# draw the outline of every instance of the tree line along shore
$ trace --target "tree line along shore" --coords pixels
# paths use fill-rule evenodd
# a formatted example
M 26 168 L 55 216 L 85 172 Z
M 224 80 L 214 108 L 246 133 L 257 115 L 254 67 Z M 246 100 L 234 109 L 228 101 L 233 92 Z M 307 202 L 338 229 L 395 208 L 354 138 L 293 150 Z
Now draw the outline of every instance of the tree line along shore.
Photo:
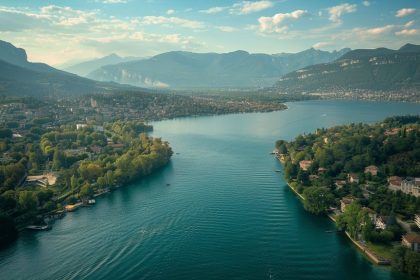
M 31 229 L 48 229 L 50 223 L 56 218 L 62 217 L 66 211 L 72 211 L 83 205 L 93 204 L 95 197 L 148 175 L 168 163 L 172 154 L 169 143 L 163 141 L 159 138 L 154 138 L 147 135 L 153 128 L 149 125 L 139 121 L 116 121 L 99 125 L 86 123 L 74 124 L 69 124 L 53 127 L 36 124 L 26 128 L 22 134 L 17 134 L 8 128 L 0 128 L 0 150 L 2 154 L 0 168 L 0 245 L 5 246 L 11 243 L 17 236 L 18 230 L 26 228 Z

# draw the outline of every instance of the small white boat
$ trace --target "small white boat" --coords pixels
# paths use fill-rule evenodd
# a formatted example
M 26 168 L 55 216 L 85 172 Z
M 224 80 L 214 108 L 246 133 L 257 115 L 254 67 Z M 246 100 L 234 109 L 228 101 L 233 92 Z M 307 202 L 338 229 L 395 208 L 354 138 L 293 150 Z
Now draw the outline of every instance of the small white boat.
M 27 226 L 26 229 L 31 230 L 39 230 L 37 231 L 50 230 L 51 228 L 51 226 L 49 225 L 41 225 L 43 226 L 35 225 L 29 225 L 31 226 Z
M 89 205 L 92 205 L 96 203 L 96 200 L 94 199 L 89 199 L 88 202 Z

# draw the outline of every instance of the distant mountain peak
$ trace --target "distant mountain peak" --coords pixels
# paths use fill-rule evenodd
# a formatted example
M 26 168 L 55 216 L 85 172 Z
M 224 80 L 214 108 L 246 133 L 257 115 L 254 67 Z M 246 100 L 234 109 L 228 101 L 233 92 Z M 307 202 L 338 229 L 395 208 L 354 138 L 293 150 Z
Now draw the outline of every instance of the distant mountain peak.
M 15 47 L 14 45 L 8 42 L 0 40 L 0 59 L 9 63 L 22 66 L 23 65 L 27 63 L 28 63 L 26 51 L 24 49 Z
M 419 52 L 420 50 L 420 45 L 416 45 L 411 43 L 408 43 L 406 44 L 399 49 L 399 51 L 404 52 Z

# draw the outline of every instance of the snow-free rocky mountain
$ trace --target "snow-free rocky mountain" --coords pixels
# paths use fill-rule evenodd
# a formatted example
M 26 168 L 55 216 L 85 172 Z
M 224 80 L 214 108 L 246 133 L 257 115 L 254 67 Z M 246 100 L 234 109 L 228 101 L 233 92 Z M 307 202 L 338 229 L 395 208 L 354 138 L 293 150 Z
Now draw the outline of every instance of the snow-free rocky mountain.
M 127 87 L 113 83 L 108 83 L 98 82 L 59 70 L 43 63 L 33 63 L 28 61 L 25 49 L 18 48 L 7 42 L 0 40 L 0 94 L 27 95 L 55 95 L 59 94 L 66 95 L 79 95 L 88 93 L 103 92 L 115 89 L 123 89 Z
M 75 64 L 71 66 L 67 67 L 64 68 L 65 71 L 76 74 L 80 76 L 86 76 L 90 73 L 101 67 L 107 65 L 111 65 L 126 62 L 136 60 L 140 60 L 143 58 L 131 57 L 121 57 L 116 54 L 110 54 L 110 55 L 100 58 L 87 61 Z
M 347 53 L 335 61 L 326 63 L 309 66 L 285 75 L 278 81 L 274 87 L 277 91 L 290 93 L 315 92 L 332 92 L 342 90 L 347 90 L 349 91 L 358 89 L 367 90 L 381 90 L 388 91 L 406 89 L 411 90 L 420 89 L 420 45 L 406 44 L 397 50 L 393 50 L 385 48 L 369 49 L 359 49 L 351 51 Z
M 134 61 L 104 66 L 90 73 L 87 77 L 100 81 L 110 81 L 138 86 L 169 88 L 250 88 L 270 86 L 276 82 L 282 75 L 309 65 L 333 61 L 349 51 L 349 48 L 331 52 L 317 50 L 312 48 L 302 52 L 291 54 L 272 55 L 264 54 L 251 54 L 245 51 L 238 51 L 227 53 L 196 53 L 180 51 L 169 52 L 157 55 L 151 58 L 138 61 Z

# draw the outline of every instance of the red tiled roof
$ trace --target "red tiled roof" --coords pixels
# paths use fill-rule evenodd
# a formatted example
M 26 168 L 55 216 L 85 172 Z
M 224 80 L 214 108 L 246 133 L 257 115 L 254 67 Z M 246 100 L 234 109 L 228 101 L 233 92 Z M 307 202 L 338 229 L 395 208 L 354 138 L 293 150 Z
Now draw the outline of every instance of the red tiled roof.
M 404 235 L 403 238 L 404 239 L 408 242 L 411 243 L 420 243 L 420 235 L 418 234 L 409 233 L 409 234 Z

